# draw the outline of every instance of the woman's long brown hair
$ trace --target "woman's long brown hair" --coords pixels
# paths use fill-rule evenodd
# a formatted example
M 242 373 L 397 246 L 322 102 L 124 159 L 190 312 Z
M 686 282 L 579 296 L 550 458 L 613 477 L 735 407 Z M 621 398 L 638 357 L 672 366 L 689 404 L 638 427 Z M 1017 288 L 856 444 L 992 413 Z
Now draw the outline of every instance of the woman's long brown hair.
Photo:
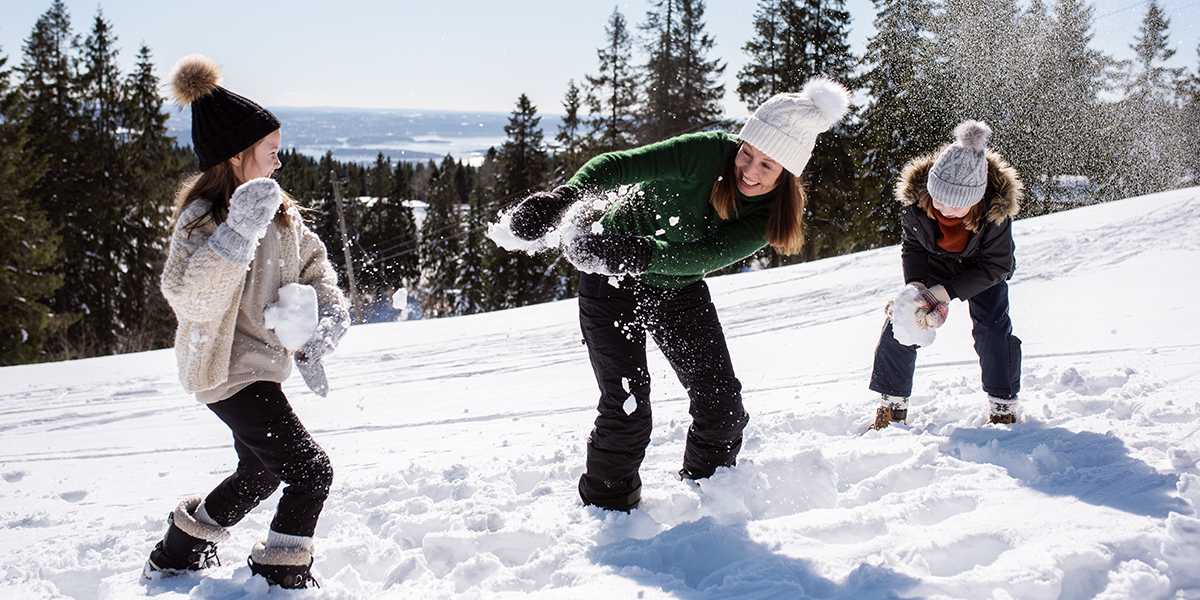
M 184 225 L 184 229 L 190 234 L 193 230 L 209 221 L 219 224 L 223 222 L 227 216 L 231 197 L 238 186 L 243 183 L 233 167 L 230 159 L 212 166 L 207 170 L 189 177 L 183 181 L 176 193 L 173 219 L 177 221 L 184 209 L 197 199 L 204 199 L 210 202 L 210 209 Z M 288 194 L 284 193 L 280 208 L 275 217 L 275 222 L 286 227 L 291 225 L 290 210 L 296 203 Z M 253 160 L 253 146 L 239 154 L 244 165 L 247 160 Z
M 778 252 L 783 255 L 793 255 L 799 253 L 805 243 L 805 231 L 803 219 L 807 197 L 802 177 L 795 175 L 784 169 L 780 175 L 777 187 L 780 191 L 771 207 L 766 232 L 768 243 Z M 729 220 L 737 217 L 736 202 L 737 185 L 735 164 L 736 154 L 729 161 L 722 176 L 713 187 L 710 197 L 710 203 L 722 220 Z

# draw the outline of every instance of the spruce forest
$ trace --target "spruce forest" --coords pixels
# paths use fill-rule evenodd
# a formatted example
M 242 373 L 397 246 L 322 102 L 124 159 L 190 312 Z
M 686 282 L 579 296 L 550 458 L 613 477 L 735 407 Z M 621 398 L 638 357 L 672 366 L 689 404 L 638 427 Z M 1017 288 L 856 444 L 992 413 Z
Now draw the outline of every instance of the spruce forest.
M 277 180 L 305 209 L 305 219 L 325 242 L 347 288 L 347 247 L 354 276 L 357 322 L 390 319 L 393 293 L 405 290 L 412 306 L 408 318 L 434 318 L 499 310 L 572 297 L 575 271 L 555 253 L 533 257 L 501 251 L 484 235 L 499 213 L 526 195 L 561 184 L 592 156 L 712 128 L 737 132 L 740 122 L 724 113 L 722 101 L 729 86 L 750 111 L 775 93 L 796 91 L 813 75 L 833 77 L 853 91 L 855 103 L 850 117 L 820 141 L 804 177 L 809 193 L 806 248 L 800 256 L 780 257 L 767 250 L 730 270 L 769 268 L 898 243 L 900 222 L 891 187 L 905 162 L 949 142 L 952 126 L 966 117 L 988 121 L 997 133 L 992 143 L 1020 171 L 1029 191 L 1022 217 L 1189 185 L 1200 179 L 1200 66 L 1171 68 L 1170 22 L 1154 0 L 1141 7 L 1132 60 L 1120 61 L 1094 49 L 1091 38 L 1098 19 L 1130 18 L 1130 14 L 1098 14 L 1087 0 L 941 0 L 875 0 L 875 33 L 860 56 L 849 44 L 850 15 L 841 0 L 759 0 L 745 18 L 753 19 L 754 37 L 738 43 L 748 62 L 734 74 L 715 53 L 702 0 L 654 0 L 644 15 L 624 15 L 617 8 L 595 33 L 595 63 L 564 84 L 561 106 L 537 107 L 523 94 L 514 100 L 504 143 L 489 150 L 481 163 L 394 161 L 381 153 L 370 165 L 284 152 Z M 80 28 L 60 0 L 53 1 L 18 48 L 0 48 L 0 238 L 0 345 L 0 365 L 79 358 L 170 347 L 175 321 L 158 288 L 171 228 L 175 189 L 196 167 L 188 142 L 168 136 L 163 80 L 150 47 L 122 47 L 118 26 L 98 11 Z M 337 197 L 373 199 L 345 205 L 348 240 L 342 237 L 336 205 Z M 563 116 L 557 131 L 542 130 L 542 111 Z M 133 70 L 121 73 L 119 56 L 132 50 L 137 58 Z M 419 203 L 427 209 L 419 227 L 412 208 Z

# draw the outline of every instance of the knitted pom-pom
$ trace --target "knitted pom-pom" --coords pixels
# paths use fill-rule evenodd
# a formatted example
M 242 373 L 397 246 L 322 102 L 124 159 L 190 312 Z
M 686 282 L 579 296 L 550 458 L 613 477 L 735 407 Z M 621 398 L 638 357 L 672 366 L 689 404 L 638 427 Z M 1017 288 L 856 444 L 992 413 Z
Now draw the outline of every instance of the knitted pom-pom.
M 841 120 L 848 110 L 849 104 L 849 93 L 844 86 L 833 80 L 821 77 L 816 77 L 809 80 L 804 86 L 801 93 L 809 98 L 819 111 L 826 122 L 827 127 L 831 126 Z
M 992 129 L 985 122 L 972 120 L 962 121 L 955 129 L 954 132 L 958 144 L 965 148 L 977 151 L 981 151 L 985 150 L 990 140 L 992 133 Z
M 184 57 L 174 67 L 170 77 L 172 97 L 179 105 L 189 105 L 204 96 L 210 93 L 218 86 L 220 79 L 220 69 L 214 60 L 199 54 L 193 54 Z

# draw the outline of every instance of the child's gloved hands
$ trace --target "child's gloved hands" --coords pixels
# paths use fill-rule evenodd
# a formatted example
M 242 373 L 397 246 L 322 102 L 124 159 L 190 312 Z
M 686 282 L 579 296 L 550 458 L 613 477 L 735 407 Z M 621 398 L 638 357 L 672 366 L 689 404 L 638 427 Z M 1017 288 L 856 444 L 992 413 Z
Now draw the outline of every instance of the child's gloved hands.
M 333 353 L 336 347 L 349 328 L 349 323 L 338 315 L 327 315 L 320 319 L 312 337 L 301 349 L 296 352 L 296 362 L 316 362 Z
M 918 310 L 915 316 L 918 325 L 925 329 L 936 329 L 944 324 L 948 316 L 950 296 L 946 289 L 941 285 L 936 285 L 931 288 L 927 288 L 919 282 L 915 282 L 909 285 L 917 288 L 920 292 Z
M 240 235 L 251 241 L 259 240 L 264 236 L 270 223 L 280 207 L 282 200 L 282 191 L 276 181 L 270 178 L 263 177 L 254 179 L 242 184 L 236 188 L 230 200 L 226 224 Z

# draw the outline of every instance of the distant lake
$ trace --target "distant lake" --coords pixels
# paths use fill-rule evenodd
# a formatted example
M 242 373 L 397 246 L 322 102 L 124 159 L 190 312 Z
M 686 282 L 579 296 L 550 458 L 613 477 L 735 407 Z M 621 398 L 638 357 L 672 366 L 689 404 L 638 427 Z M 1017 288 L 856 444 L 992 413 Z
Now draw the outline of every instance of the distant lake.
M 331 150 L 338 161 L 373 162 L 380 151 L 394 160 L 421 161 L 442 159 L 447 153 L 462 160 L 480 159 L 491 146 L 499 147 L 506 138 L 504 129 L 509 117 L 509 113 L 491 113 L 390 109 L 314 108 L 273 107 L 271 111 L 282 121 L 283 147 L 293 148 L 306 155 L 318 158 Z M 171 110 L 168 126 L 171 135 L 184 144 L 190 144 L 190 113 L 185 109 Z M 557 115 L 543 115 L 541 124 L 547 140 L 552 140 L 560 121 Z

